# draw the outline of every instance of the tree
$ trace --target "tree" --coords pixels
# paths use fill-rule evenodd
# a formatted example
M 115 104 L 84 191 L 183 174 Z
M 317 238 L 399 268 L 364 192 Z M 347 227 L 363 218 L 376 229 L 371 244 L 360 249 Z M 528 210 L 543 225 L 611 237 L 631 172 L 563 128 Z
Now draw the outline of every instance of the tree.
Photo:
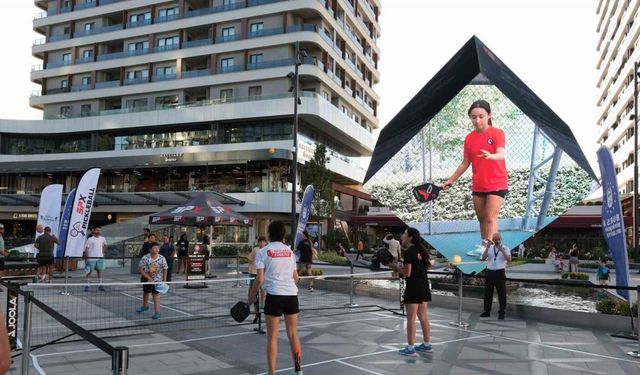
M 301 186 L 313 185 L 315 189 L 314 198 L 312 202 L 312 215 L 323 218 L 331 217 L 335 209 L 334 200 L 334 195 L 331 189 L 331 184 L 332 172 L 326 168 L 327 160 L 327 149 L 325 145 L 317 143 L 313 158 L 301 167 Z M 304 191 L 300 191 L 299 198 L 301 199 Z

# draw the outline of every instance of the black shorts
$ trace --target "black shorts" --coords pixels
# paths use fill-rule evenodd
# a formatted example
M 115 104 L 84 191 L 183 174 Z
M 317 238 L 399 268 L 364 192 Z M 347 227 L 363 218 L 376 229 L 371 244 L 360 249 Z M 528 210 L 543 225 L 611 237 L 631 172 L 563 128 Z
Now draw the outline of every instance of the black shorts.
M 507 196 L 508 192 L 508 190 L 496 190 L 498 191 L 480 192 L 472 192 L 472 195 L 475 196 L 481 196 L 494 195 L 504 198 Z
M 155 289 L 155 285 L 153 284 L 143 284 L 143 291 L 144 293 L 148 293 L 159 294 L 159 292 Z
M 38 265 L 40 266 L 44 266 L 53 265 L 54 263 L 54 259 L 55 258 L 46 256 L 42 257 L 38 256 L 37 259 Z
M 420 304 L 424 302 L 430 302 L 432 299 L 430 290 L 428 286 L 424 285 L 412 285 L 408 282 L 405 289 L 403 302 L 406 304 Z
M 183 257 L 187 257 L 188 255 L 188 250 L 179 250 L 177 255 L 179 255 L 177 256 L 181 258 Z
M 299 304 L 297 296 L 287 296 L 273 295 L 267 294 L 265 301 L 264 312 L 266 315 L 275 316 L 279 317 L 283 315 L 291 315 L 299 313 Z

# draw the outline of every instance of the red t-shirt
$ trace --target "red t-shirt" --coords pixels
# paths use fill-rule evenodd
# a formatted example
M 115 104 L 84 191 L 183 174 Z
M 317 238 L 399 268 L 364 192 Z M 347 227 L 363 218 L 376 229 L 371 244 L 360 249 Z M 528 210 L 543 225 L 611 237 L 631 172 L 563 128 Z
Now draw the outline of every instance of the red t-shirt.
M 473 175 L 472 180 L 472 192 L 488 192 L 508 189 L 508 177 L 505 160 L 490 160 L 483 157 L 481 150 L 485 150 L 492 154 L 496 153 L 498 148 L 504 148 L 506 144 L 505 134 L 502 130 L 491 126 L 481 133 L 473 131 L 466 136 L 464 144 L 464 156 L 469 158 L 471 161 Z

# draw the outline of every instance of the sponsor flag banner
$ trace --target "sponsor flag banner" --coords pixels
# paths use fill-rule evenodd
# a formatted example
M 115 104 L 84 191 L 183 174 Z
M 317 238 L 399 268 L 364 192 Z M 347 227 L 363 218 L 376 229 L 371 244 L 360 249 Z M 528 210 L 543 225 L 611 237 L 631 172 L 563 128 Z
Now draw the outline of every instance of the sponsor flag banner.
M 60 222 L 59 227 L 59 240 L 60 244 L 57 249 L 55 257 L 60 258 L 64 257 L 66 244 L 68 235 L 69 226 L 75 195 L 75 188 L 69 194 L 66 200 Z
M 629 274 L 625 236 L 625 231 L 622 211 L 618 188 L 617 178 L 612 157 L 610 150 L 605 147 L 601 147 L 597 152 L 598 158 L 598 162 L 601 173 L 601 183 L 603 194 L 603 201 L 601 215 L 603 235 L 606 241 L 616 268 L 616 286 L 628 286 Z M 628 290 L 617 290 L 617 294 L 629 301 L 630 297 Z
M 81 257 L 84 250 L 84 246 L 89 230 L 89 222 L 96 195 L 97 185 L 101 169 L 99 168 L 92 168 L 85 173 L 77 186 L 73 204 L 66 243 L 65 256 L 70 257 Z
M 37 224 L 40 224 L 44 227 L 50 227 L 52 235 L 57 235 L 59 230 L 60 212 L 63 189 L 63 185 L 59 184 L 53 184 L 45 187 L 41 193 L 38 213 Z M 36 231 L 35 238 L 42 234 Z M 54 255 L 56 250 L 54 249 Z
M 308 185 L 305 190 L 303 196 L 301 206 L 300 214 L 295 236 L 293 248 L 296 252 L 297 246 L 302 239 L 303 233 L 306 228 L 307 223 L 311 210 L 311 206 L 315 190 L 312 185 Z

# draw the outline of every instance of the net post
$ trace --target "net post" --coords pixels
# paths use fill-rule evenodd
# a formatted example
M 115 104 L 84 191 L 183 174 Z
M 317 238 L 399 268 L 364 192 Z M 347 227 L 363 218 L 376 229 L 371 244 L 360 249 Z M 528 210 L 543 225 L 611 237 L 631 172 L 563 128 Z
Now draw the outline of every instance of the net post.
M 23 334 L 21 366 L 21 375 L 29 375 L 29 369 L 30 345 L 32 322 L 32 303 L 31 298 L 33 292 L 26 292 L 24 295 L 24 302 L 25 306 L 24 317 Z
M 640 358 L 640 285 L 636 285 L 636 295 L 637 307 L 638 319 L 639 321 L 637 325 L 638 329 L 638 333 L 636 334 L 638 342 L 638 346 L 637 350 L 633 351 L 627 352 L 628 355 L 633 357 L 636 358 Z
M 449 325 L 464 329 L 468 328 L 469 324 L 465 322 L 464 323 L 462 319 L 463 299 L 463 293 L 464 273 L 459 269 L 456 270 L 458 277 L 458 318 L 457 322 L 450 322 Z
M 239 248 L 236 248 L 236 255 L 235 259 L 236 267 L 236 280 L 235 287 L 240 287 L 240 283 L 239 276 L 240 278 L 239 265 Z
M 69 291 L 68 293 L 68 288 L 67 283 L 68 285 L 68 280 L 69 258 L 67 255 L 64 259 L 65 268 L 64 285 L 65 283 L 64 290 L 62 293 L 59 294 L 66 295 L 70 295 Z
M 354 302 L 355 295 L 354 297 L 355 292 L 354 287 L 354 281 L 355 281 L 353 276 L 354 272 L 354 267 L 353 263 L 350 263 L 350 276 L 349 281 L 350 279 L 349 294 L 349 302 L 350 303 L 345 306 L 350 308 L 357 307 L 358 307 L 358 304 Z
M 120 346 L 122 347 L 117 347 L 113 348 L 112 357 L 112 367 L 114 375 L 125 375 L 127 374 L 129 359 L 129 348 Z

